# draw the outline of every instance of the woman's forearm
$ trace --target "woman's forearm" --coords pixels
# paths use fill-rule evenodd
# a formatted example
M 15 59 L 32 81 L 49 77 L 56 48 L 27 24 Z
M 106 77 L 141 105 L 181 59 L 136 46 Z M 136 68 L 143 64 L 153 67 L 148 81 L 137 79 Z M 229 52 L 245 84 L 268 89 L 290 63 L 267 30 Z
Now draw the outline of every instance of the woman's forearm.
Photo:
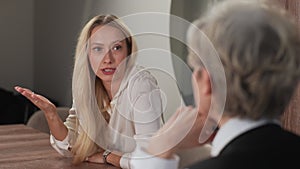
M 50 130 L 52 135 L 54 136 L 56 140 L 62 141 L 67 136 L 68 132 L 68 131 L 67 127 L 66 127 L 61 119 L 56 112 L 54 113 L 45 113 L 45 116 L 47 120 L 48 124 Z

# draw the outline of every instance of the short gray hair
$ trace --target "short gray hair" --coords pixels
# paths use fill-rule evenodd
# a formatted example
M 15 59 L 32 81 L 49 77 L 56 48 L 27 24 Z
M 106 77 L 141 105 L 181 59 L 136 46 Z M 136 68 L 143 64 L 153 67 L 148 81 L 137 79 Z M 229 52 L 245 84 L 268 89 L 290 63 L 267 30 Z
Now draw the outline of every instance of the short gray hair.
M 224 67 L 227 85 L 227 94 L 224 115 L 233 116 L 238 116 L 242 118 L 257 119 L 267 117 L 279 117 L 284 111 L 299 81 L 300 73 L 300 42 L 297 27 L 294 22 L 285 10 L 276 5 L 269 4 L 268 1 L 261 1 L 247 0 L 241 1 L 232 0 L 219 3 L 215 6 L 203 17 L 195 23 L 207 36 L 211 41 L 216 49 Z M 197 37 L 189 35 L 192 38 Z

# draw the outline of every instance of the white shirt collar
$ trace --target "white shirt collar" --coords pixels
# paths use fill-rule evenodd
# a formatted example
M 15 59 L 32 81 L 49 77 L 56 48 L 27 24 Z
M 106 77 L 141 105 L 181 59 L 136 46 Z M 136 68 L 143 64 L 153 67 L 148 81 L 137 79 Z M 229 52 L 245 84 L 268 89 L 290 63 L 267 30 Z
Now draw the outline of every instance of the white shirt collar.
M 232 118 L 221 127 L 217 133 L 212 143 L 211 156 L 215 157 L 216 156 L 217 156 L 228 143 L 241 134 L 246 132 L 254 128 L 264 125 L 268 123 L 272 123 L 279 124 L 278 120 L 267 119 L 253 120 L 236 118 Z

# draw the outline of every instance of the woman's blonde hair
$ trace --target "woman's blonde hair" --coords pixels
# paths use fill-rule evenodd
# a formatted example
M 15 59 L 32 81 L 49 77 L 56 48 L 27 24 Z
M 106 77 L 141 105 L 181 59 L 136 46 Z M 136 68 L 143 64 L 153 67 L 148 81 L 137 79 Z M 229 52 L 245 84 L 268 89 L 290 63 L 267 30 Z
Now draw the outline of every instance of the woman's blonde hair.
M 224 115 L 231 116 L 237 116 L 242 118 L 257 119 L 266 117 L 277 118 L 283 113 L 285 108 L 288 104 L 293 93 L 299 81 L 300 73 L 300 42 L 297 27 L 286 11 L 275 4 L 268 1 L 243 0 L 243 1 L 232 0 L 229 2 L 221 3 L 211 9 L 209 13 L 198 21 L 194 23 L 203 31 L 211 41 L 217 51 L 223 65 L 225 73 L 227 86 L 227 94 Z M 197 38 L 197 35 L 192 36 Z
M 94 153 L 98 150 L 99 146 L 95 142 L 96 137 L 104 137 L 104 135 L 99 135 L 99 123 L 107 123 L 110 117 L 107 110 L 110 106 L 110 100 L 108 94 L 103 85 L 101 79 L 97 77 L 91 68 L 88 57 L 88 49 L 89 39 L 92 35 L 92 31 L 95 27 L 103 25 L 108 25 L 119 29 L 124 35 L 128 51 L 127 64 L 133 64 L 135 59 L 133 54 L 136 52 L 136 45 L 129 30 L 120 19 L 113 15 L 99 15 L 92 18 L 83 28 L 78 39 L 75 56 L 75 61 L 73 73 L 72 86 L 73 99 L 76 108 L 77 118 L 77 138 L 72 148 L 72 151 L 74 155 L 73 163 L 77 164 L 85 160 L 85 158 Z M 97 119 L 95 113 L 101 113 L 104 120 L 100 121 L 94 121 Z M 100 124 L 101 127 L 106 124 Z M 97 123 L 98 125 L 92 125 Z

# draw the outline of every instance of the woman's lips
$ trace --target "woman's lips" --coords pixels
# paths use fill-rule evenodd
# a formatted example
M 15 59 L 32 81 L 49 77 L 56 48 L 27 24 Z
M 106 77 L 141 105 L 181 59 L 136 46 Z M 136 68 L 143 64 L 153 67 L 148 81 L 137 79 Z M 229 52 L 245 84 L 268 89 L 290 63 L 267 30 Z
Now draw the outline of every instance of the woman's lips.
M 116 68 L 103 68 L 105 69 L 101 69 L 103 74 L 106 75 L 111 75 L 115 73 Z

